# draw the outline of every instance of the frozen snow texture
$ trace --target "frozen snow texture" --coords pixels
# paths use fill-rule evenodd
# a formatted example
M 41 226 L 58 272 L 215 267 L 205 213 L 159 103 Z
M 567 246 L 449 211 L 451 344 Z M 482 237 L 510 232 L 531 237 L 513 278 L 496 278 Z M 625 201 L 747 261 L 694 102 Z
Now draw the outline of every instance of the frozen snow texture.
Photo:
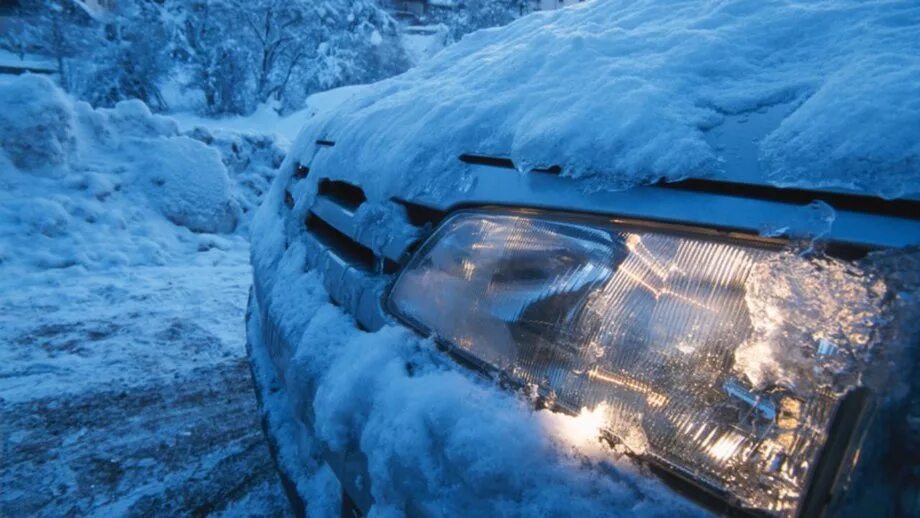
M 719 149 L 705 140 L 706 134 L 729 117 L 781 104 L 790 106 L 790 114 L 761 137 L 755 156 L 747 157 L 766 181 L 812 187 L 846 187 L 891 196 L 917 191 L 920 178 L 920 99 L 915 95 L 920 76 L 920 4 L 890 1 L 868 3 L 842 0 L 806 4 L 788 1 L 734 0 L 724 2 L 596 0 L 562 10 L 526 16 L 504 28 L 475 32 L 404 75 L 379 83 L 308 126 L 298 152 L 309 157 L 314 139 L 335 139 L 338 150 L 321 165 L 325 170 L 353 170 L 366 189 L 383 197 L 407 189 L 420 193 L 435 183 L 419 179 L 419 173 L 457 177 L 463 174 L 456 157 L 463 152 L 510 156 L 520 169 L 559 164 L 565 175 L 581 179 L 585 189 L 620 189 L 661 177 L 718 176 L 726 165 Z

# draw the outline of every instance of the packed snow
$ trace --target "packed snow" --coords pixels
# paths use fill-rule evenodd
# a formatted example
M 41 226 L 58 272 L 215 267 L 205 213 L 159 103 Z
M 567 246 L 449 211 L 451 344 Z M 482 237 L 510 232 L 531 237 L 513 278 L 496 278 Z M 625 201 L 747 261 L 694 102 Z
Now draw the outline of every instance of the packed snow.
M 787 113 L 759 137 L 751 158 L 760 180 L 787 185 L 854 189 L 894 197 L 920 190 L 920 100 L 915 94 L 920 74 L 920 5 L 901 1 L 865 2 L 845 0 L 815 4 L 787 1 L 736 0 L 702 4 L 693 0 L 596 0 L 565 9 L 526 16 L 503 28 L 474 32 L 403 75 L 379 83 L 311 125 L 296 154 L 309 157 L 314 139 L 329 139 L 348 152 L 336 153 L 321 165 L 326 170 L 352 170 L 370 196 L 382 198 L 407 190 L 421 193 L 432 185 L 417 180 L 417 171 L 439 171 L 444 178 L 464 175 L 456 156 L 465 152 L 511 157 L 519 169 L 560 165 L 565 176 L 577 178 L 586 190 L 619 189 L 660 178 L 720 176 L 729 165 L 718 144 L 706 138 L 724 122 L 782 105 Z

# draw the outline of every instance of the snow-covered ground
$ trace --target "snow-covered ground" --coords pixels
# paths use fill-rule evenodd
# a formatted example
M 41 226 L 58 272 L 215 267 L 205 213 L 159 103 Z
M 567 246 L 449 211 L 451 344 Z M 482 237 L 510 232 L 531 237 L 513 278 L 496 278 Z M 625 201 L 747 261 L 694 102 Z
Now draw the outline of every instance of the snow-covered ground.
M 171 515 L 183 513 L 282 516 L 290 513 L 260 428 L 246 354 L 243 321 L 251 278 L 247 234 L 249 214 L 268 184 L 283 153 L 272 138 L 199 128 L 182 131 L 172 119 L 151 115 L 141 103 L 124 103 L 111 110 L 97 110 L 69 98 L 44 77 L 0 77 L 0 350 L 0 515 Z
M 0 378 L 3 466 L 0 478 L 0 515 L 142 515 L 235 511 L 243 515 L 284 516 L 288 509 L 262 435 L 245 352 L 242 324 L 249 281 L 247 248 L 242 244 L 226 252 L 212 264 L 196 264 L 193 257 L 185 264 L 137 267 L 103 272 L 64 270 L 33 274 L 27 279 L 4 277 L 0 286 Z

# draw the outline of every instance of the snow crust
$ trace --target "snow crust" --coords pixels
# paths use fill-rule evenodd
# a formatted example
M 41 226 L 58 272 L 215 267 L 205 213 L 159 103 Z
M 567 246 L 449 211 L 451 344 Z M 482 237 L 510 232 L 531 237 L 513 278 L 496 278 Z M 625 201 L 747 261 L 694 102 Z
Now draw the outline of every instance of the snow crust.
M 856 189 L 892 197 L 920 190 L 920 98 L 915 94 L 920 77 L 920 5 L 892 0 L 872 3 L 844 0 L 810 3 L 786 1 L 732 0 L 724 2 L 596 0 L 561 10 L 527 16 L 501 29 L 477 31 L 401 76 L 378 83 L 330 113 L 311 122 L 295 152 L 310 157 L 316 138 L 336 140 L 337 152 L 318 164 L 328 171 L 351 170 L 372 195 L 435 190 L 437 183 L 462 189 L 460 153 L 482 153 L 511 157 L 520 169 L 560 164 L 565 175 L 578 179 L 586 190 L 619 189 L 664 177 L 719 176 L 726 166 L 718 144 L 707 141 L 706 135 L 730 118 L 788 104 L 790 112 L 759 138 L 752 161 L 765 181 L 786 185 Z

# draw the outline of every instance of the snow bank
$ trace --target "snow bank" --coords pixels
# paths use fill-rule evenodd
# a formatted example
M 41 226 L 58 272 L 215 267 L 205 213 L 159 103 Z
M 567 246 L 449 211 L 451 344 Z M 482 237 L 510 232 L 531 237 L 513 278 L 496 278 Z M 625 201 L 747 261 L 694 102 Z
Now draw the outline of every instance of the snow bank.
M 95 270 L 128 265 L 164 264 L 173 255 L 229 248 L 228 239 L 212 235 L 248 229 L 247 214 L 268 187 L 283 154 L 270 137 L 213 134 L 203 129 L 183 135 L 174 119 L 152 114 L 141 101 L 124 101 L 109 109 L 94 109 L 86 103 L 75 102 L 44 76 L 0 77 L 0 267 L 8 272 L 77 266 Z M 243 237 L 237 234 L 229 239 L 243 243 Z
M 73 116 L 70 100 L 46 78 L 38 76 L 25 76 L 23 80 L 0 83 L 4 108 L 0 113 L 0 146 L 15 166 L 37 173 L 57 172 L 66 161 L 68 153 L 74 151 L 75 141 L 73 134 Z
M 510 156 L 520 169 L 559 164 L 567 176 L 578 178 L 586 189 L 620 189 L 661 177 L 718 176 L 726 169 L 722 150 L 705 137 L 727 119 L 784 104 L 790 113 L 760 139 L 752 163 L 765 181 L 811 187 L 845 187 L 894 196 L 918 190 L 920 147 L 920 98 L 915 94 L 920 75 L 920 5 L 907 2 L 867 2 L 840 0 L 816 4 L 787 1 L 733 0 L 724 2 L 596 0 L 561 10 L 527 16 L 502 29 L 476 32 L 405 74 L 379 83 L 309 125 L 297 153 L 312 157 L 312 142 L 318 138 L 336 140 L 337 152 L 318 166 L 328 171 L 349 170 L 361 176 L 365 190 L 382 197 L 408 189 L 418 192 L 433 188 L 428 175 L 461 176 L 463 171 L 455 157 L 465 151 Z

